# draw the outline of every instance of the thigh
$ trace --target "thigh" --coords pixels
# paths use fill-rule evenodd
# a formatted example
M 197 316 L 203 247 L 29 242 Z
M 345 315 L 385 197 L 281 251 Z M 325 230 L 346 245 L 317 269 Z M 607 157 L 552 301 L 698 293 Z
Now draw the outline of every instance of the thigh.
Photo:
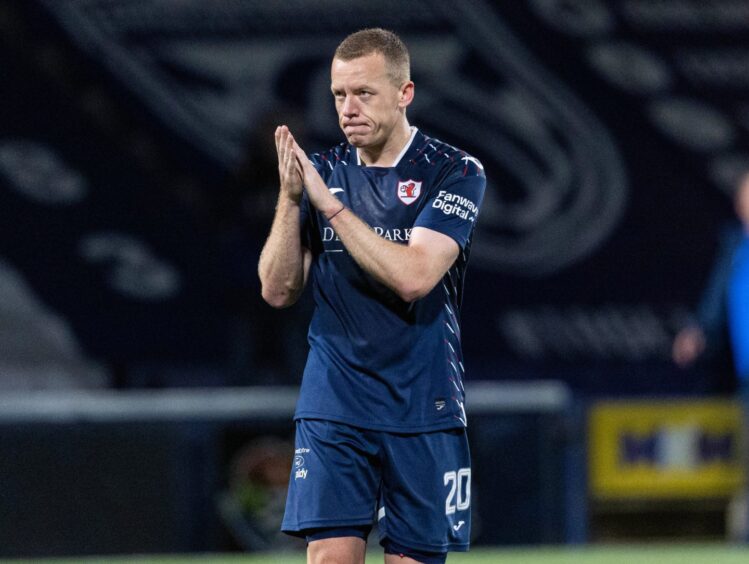
M 315 529 L 372 524 L 380 479 L 380 468 L 376 453 L 376 445 L 371 441 L 367 431 L 324 420 L 299 420 L 296 427 L 295 454 L 292 466 L 282 531 L 299 536 L 306 536 L 310 529 Z
M 470 456 L 465 429 L 451 430 L 411 435 L 383 434 L 383 481 L 378 515 L 380 535 L 407 547 L 427 552 L 465 551 L 469 545 L 471 518 L 470 503 L 471 477 Z
M 326 539 L 314 540 L 308 544 L 307 553 L 307 560 L 308 564 L 323 564 L 333 562 L 339 562 L 349 564 L 364 564 L 366 549 L 366 543 L 363 539 L 354 537 L 335 537 Z

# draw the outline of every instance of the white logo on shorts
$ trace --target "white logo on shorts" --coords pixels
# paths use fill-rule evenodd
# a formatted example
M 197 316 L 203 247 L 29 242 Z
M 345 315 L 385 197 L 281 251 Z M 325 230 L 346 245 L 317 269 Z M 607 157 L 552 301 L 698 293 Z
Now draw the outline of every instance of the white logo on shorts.
M 306 454 L 310 452 L 310 448 L 299 448 L 295 450 L 295 455 L 293 461 L 293 465 L 295 469 L 295 480 L 300 479 L 306 479 L 308 473 L 308 469 L 304 467 L 305 465 L 305 458 L 300 454 Z
M 461 520 L 460 520 L 457 525 L 454 525 L 453 528 L 456 532 L 457 531 L 465 524 L 465 521 Z

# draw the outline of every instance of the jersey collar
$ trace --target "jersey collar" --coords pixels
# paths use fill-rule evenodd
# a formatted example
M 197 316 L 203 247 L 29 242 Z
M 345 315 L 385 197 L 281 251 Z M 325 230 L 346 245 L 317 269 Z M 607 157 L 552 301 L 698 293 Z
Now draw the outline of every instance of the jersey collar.
M 397 156 L 392 164 L 388 167 L 380 167 L 383 168 L 393 168 L 397 166 L 407 152 L 411 146 L 418 132 L 418 128 L 414 126 L 410 126 L 411 133 L 410 137 L 405 145 L 401 151 Z M 358 166 L 362 166 L 361 160 L 358 148 L 356 150 L 356 163 Z

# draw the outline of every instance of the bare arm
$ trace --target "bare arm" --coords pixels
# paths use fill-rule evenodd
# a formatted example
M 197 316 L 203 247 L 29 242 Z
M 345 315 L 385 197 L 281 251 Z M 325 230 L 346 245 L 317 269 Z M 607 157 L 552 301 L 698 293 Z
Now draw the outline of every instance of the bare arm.
M 331 225 L 350 254 L 361 267 L 379 281 L 387 286 L 406 302 L 411 302 L 426 296 L 439 282 L 458 256 L 459 246 L 452 238 L 436 231 L 422 227 L 413 228 L 408 245 L 385 240 L 380 237 L 351 211 L 346 209 L 332 219 Z
M 305 286 L 311 261 L 311 252 L 302 246 L 300 231 L 300 205 L 302 193 L 302 184 L 301 171 L 293 151 L 294 140 L 286 126 L 276 128 L 275 137 L 279 166 L 280 187 L 278 202 L 270 234 L 262 250 L 258 267 L 258 271 L 261 282 L 263 299 L 272 306 L 277 308 L 288 307 L 297 301 Z
M 408 245 L 388 241 L 380 237 L 364 222 L 332 195 L 312 164 L 301 149 L 295 144 L 295 148 L 302 171 L 305 185 L 310 202 L 328 218 L 332 227 L 354 260 L 368 273 L 395 292 L 404 301 L 411 302 L 427 295 L 439 282 L 458 256 L 459 246 L 451 237 L 427 228 L 417 227 L 413 229 Z

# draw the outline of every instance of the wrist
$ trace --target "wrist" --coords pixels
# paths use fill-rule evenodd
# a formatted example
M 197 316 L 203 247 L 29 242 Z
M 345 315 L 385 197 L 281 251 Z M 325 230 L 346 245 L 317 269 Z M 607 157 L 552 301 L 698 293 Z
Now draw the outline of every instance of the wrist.
M 279 196 L 288 200 L 295 203 L 299 203 L 301 201 L 303 190 L 299 187 L 282 182 L 280 185 Z
M 342 203 L 339 202 L 339 206 L 331 212 L 327 213 L 325 213 L 326 220 L 329 222 L 336 217 L 346 209 L 346 206 Z
M 282 191 L 279 195 L 278 201 L 277 202 L 276 209 L 298 208 L 301 202 L 301 194 L 299 197 L 295 197 L 294 195 L 287 192 Z

